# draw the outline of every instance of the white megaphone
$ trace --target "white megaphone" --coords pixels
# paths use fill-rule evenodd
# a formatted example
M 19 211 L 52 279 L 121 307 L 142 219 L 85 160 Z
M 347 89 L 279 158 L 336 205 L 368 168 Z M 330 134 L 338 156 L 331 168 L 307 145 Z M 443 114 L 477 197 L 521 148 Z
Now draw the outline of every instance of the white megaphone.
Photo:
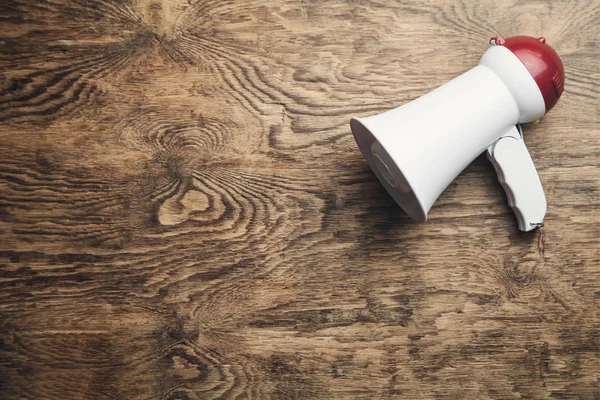
M 431 92 L 402 106 L 375 116 L 351 119 L 351 127 L 355 140 L 371 168 L 390 194 L 409 216 L 420 222 L 425 222 L 430 208 L 444 190 L 479 154 L 486 151 L 497 172 L 499 180 L 507 193 L 510 205 L 517 217 L 520 231 L 528 231 L 541 226 L 546 212 L 546 201 L 539 177 L 524 142 L 519 124 L 537 120 L 554 106 L 563 92 L 564 82 L 564 69 L 559 57 L 543 38 L 517 36 L 505 39 L 493 38 L 489 41 L 493 46 L 486 51 L 477 66 Z

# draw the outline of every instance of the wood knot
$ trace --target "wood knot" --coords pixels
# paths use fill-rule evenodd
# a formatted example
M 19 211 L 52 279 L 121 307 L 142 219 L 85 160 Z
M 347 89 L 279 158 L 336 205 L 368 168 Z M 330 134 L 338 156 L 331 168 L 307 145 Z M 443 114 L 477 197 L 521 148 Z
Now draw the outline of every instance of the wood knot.
M 182 196 L 175 196 L 166 200 L 158 210 L 158 222 L 162 225 L 170 226 L 180 224 L 189 219 L 194 214 L 207 210 L 210 204 L 210 200 L 208 196 L 200 191 L 190 190 Z

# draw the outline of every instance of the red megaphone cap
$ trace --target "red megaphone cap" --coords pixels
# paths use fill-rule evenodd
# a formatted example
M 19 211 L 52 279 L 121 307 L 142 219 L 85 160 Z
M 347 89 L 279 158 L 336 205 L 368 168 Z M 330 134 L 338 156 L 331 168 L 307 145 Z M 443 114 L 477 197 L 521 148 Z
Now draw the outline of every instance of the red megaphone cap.
M 526 36 L 515 36 L 504 39 L 500 38 L 493 38 L 496 44 L 504 46 L 517 56 L 531 74 L 538 86 L 544 99 L 546 112 L 550 111 L 563 93 L 565 76 L 563 64 L 559 57 L 552 47 L 548 46 L 544 37 L 537 38 Z

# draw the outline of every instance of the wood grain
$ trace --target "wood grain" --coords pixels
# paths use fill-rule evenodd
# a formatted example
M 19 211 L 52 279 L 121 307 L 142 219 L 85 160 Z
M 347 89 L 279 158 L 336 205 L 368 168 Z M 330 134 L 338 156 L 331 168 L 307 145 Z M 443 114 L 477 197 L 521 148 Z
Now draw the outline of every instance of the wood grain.
M 0 12 L 0 399 L 333 399 L 451 399 L 598 399 L 600 335 L 599 94 L 598 2 L 591 0 L 516 1 L 248 0 L 2 0 Z M 372 115 L 416 98 L 475 65 L 492 35 L 544 35 L 565 61 L 566 91 L 555 109 L 538 124 L 525 127 L 528 144 L 550 203 L 544 229 L 521 235 L 491 165 L 480 157 L 445 191 L 432 210 L 428 224 L 415 224 L 396 206 L 368 168 L 349 133 L 349 117 Z

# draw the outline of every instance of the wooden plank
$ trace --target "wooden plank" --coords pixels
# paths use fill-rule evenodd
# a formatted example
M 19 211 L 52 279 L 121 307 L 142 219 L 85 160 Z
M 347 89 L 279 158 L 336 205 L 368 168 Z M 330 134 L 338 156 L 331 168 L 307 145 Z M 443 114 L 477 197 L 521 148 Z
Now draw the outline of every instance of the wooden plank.
M 599 96 L 598 3 L 593 1 L 364 1 L 4 0 L 0 6 L 0 398 L 122 399 L 299 398 L 323 399 L 450 398 L 533 398 L 598 399 L 599 307 Z M 499 34 L 544 35 L 565 61 L 566 91 L 555 109 L 538 124 L 526 126 L 526 139 L 548 197 L 547 226 L 532 234 L 521 234 L 491 165 L 481 156 L 447 189 L 432 209 L 428 224 L 415 224 L 396 206 L 367 167 L 349 132 L 349 117 L 375 114 L 416 98 L 477 64 L 489 37 Z

